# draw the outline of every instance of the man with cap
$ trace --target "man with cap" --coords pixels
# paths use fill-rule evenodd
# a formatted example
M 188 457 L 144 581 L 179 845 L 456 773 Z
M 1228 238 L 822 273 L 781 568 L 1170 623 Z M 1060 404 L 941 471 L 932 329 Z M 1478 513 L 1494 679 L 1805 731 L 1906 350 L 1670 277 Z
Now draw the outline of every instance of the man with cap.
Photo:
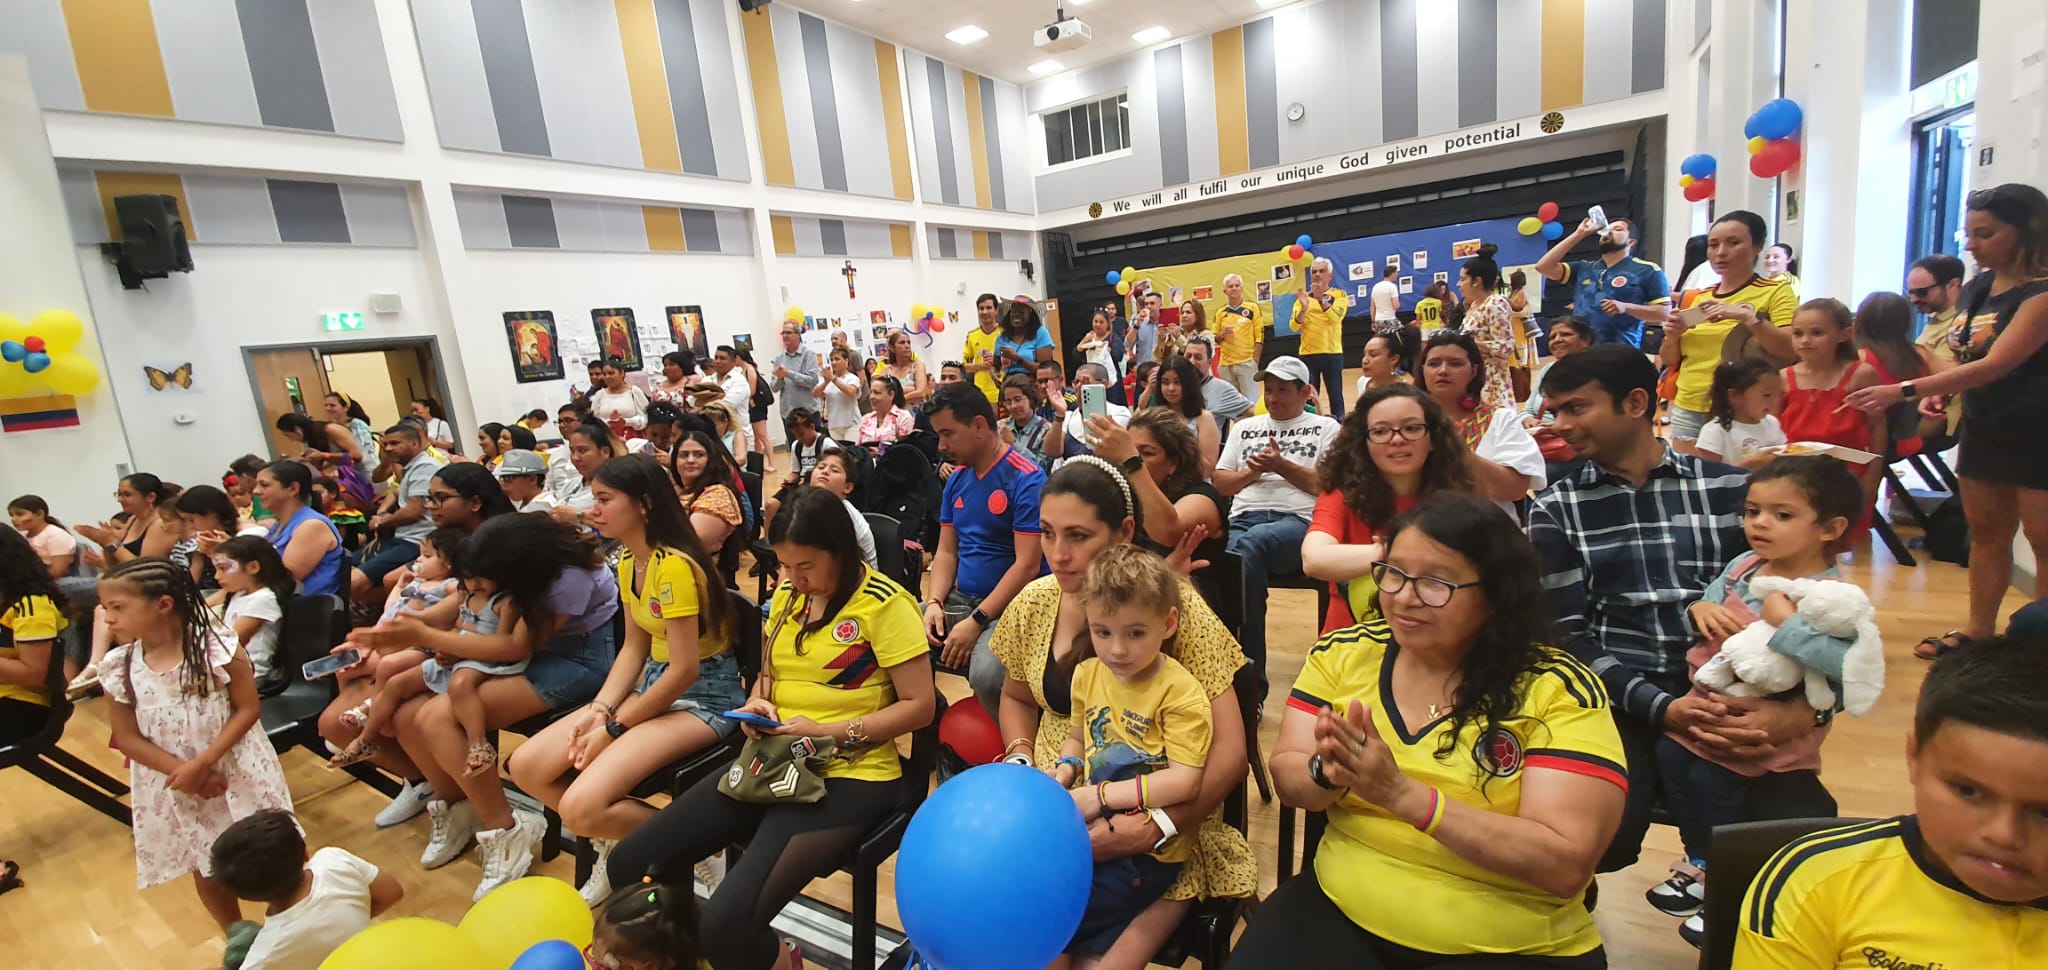
M 1570 285 L 1576 313 L 1593 325 L 1599 343 L 1618 343 L 1641 347 L 1644 318 L 1661 320 L 1672 299 L 1664 271 L 1655 263 L 1631 256 L 1635 242 L 1630 221 L 1617 219 L 1598 229 L 1589 217 L 1543 255 L 1534 268 L 1550 280 Z M 1564 256 L 1583 240 L 1598 233 L 1600 258 L 1566 263 Z
M 1245 611 L 1241 645 L 1265 681 L 1267 576 L 1300 573 L 1300 548 L 1306 534 L 1317 493 L 1317 462 L 1338 435 L 1339 423 L 1330 417 L 1305 412 L 1311 378 L 1309 367 L 1296 356 L 1273 357 L 1255 376 L 1263 390 L 1266 412 L 1235 422 L 1217 464 L 1212 483 L 1222 494 L 1233 497 L 1227 549 L 1241 557 L 1245 594 Z
M 518 512 L 546 512 L 562 503 L 546 486 L 548 461 L 536 452 L 526 449 L 512 449 L 504 453 L 494 472 L 502 490 Z

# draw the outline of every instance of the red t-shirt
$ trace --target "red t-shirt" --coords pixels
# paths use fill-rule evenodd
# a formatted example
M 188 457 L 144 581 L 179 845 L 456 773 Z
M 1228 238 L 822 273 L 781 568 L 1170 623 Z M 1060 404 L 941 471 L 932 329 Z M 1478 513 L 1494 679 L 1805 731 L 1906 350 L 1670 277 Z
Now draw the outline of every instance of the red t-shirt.
M 1319 532 L 1330 535 L 1342 544 L 1363 545 L 1377 541 L 1377 530 L 1356 516 L 1339 491 L 1320 494 L 1313 508 L 1309 532 Z M 1332 582 L 1330 603 L 1321 632 L 1325 634 L 1357 623 L 1344 589 Z M 1417 500 L 1415 496 L 1396 496 L 1394 510 L 1397 515 L 1413 507 Z

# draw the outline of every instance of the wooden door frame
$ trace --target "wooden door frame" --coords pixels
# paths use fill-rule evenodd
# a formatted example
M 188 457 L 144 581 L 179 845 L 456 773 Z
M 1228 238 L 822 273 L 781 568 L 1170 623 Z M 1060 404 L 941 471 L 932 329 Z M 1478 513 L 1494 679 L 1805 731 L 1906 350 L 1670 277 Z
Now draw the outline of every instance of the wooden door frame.
M 259 433 L 269 442 L 269 420 L 260 405 L 263 397 L 260 383 L 254 369 L 253 352 L 311 350 L 320 355 L 387 352 L 394 350 L 425 350 L 434 371 L 434 389 L 445 410 L 453 411 L 448 382 L 448 374 L 437 336 L 419 336 L 327 341 L 298 341 L 258 344 L 246 344 L 241 347 L 244 369 L 253 400 L 258 402 Z M 373 431 L 381 435 L 384 429 L 374 427 Z

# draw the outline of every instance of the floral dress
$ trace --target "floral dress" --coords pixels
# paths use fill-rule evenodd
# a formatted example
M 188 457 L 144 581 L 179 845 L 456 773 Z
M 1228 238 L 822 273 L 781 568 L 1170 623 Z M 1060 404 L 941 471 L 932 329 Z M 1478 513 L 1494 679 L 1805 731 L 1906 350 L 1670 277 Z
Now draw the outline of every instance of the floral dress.
M 1512 309 L 1504 297 L 1493 294 L 1468 310 L 1462 329 L 1474 339 L 1482 354 L 1485 377 L 1482 400 L 1487 409 L 1516 407 L 1510 370 L 1516 365 L 1516 346 Z
M 195 872 L 209 873 L 212 842 L 234 822 L 263 809 L 292 810 L 292 800 L 278 757 L 259 725 L 247 730 L 215 767 L 229 781 L 225 795 L 210 800 L 171 790 L 166 775 L 137 763 L 130 768 L 138 888 L 145 889 Z M 186 692 L 182 662 L 165 672 L 153 671 L 145 661 L 138 643 L 111 649 L 100 665 L 102 686 L 110 700 L 133 707 L 139 734 L 181 761 L 196 756 L 216 740 L 232 715 L 227 667 L 237 648 L 211 630 L 207 637 L 209 689 L 204 696 Z
M 991 639 L 991 648 L 1012 676 L 1027 682 L 1042 713 L 1035 743 L 1035 762 L 1041 769 L 1053 766 L 1072 727 L 1071 712 L 1051 711 L 1043 687 L 1062 594 L 1055 577 L 1047 576 L 1031 581 L 1003 612 Z M 1194 849 L 1175 884 L 1162 897 L 1171 900 L 1242 897 L 1255 893 L 1258 878 L 1256 863 L 1244 835 L 1223 821 L 1220 807 L 1198 827 Z M 1248 662 L 1237 644 L 1191 583 L 1182 578 L 1182 626 L 1165 652 L 1195 676 L 1210 699 L 1232 690 L 1234 673 Z M 1236 730 L 1236 725 L 1217 725 L 1215 731 Z

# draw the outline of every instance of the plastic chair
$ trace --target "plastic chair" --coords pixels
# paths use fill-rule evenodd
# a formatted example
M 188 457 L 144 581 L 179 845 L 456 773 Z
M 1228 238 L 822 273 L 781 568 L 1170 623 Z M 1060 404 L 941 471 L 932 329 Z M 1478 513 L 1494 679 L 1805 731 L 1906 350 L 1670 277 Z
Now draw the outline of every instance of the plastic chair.
M 1741 902 L 1752 881 L 1768 860 L 1785 845 L 1812 833 L 1859 824 L 1869 820 L 1838 818 L 1807 818 L 1759 821 L 1714 827 L 1708 852 L 1708 868 L 1714 875 L 1707 883 L 1704 917 L 1706 935 L 1698 964 L 1699 970 L 1728 970 L 1732 965 L 1735 941 L 1741 920 Z
M 914 559 L 903 535 L 901 523 L 893 517 L 880 513 L 868 512 L 863 515 L 871 530 L 876 548 L 878 569 L 921 600 L 923 565 L 921 551 Z
M 260 699 L 260 725 L 279 754 L 297 746 L 325 761 L 331 754 L 317 727 L 320 715 L 338 693 L 332 677 L 308 682 L 300 670 L 305 663 L 325 657 L 345 640 L 349 627 L 347 604 L 339 595 L 293 596 L 285 606 L 280 628 L 275 663 L 284 680 L 282 688 Z M 346 767 L 349 775 L 389 796 L 396 796 L 402 785 L 367 761 Z
M 67 698 L 62 654 L 53 641 L 45 678 L 46 695 L 49 699 L 47 720 L 42 728 L 31 736 L 0 745 L 0 768 L 20 767 L 49 785 L 116 821 L 132 827 L 132 810 L 117 799 L 129 793 L 129 787 L 61 748 L 60 742 L 75 705 Z
M 1241 556 L 1220 548 L 1205 553 L 1198 547 L 1196 559 L 1209 559 L 1210 566 L 1191 575 L 1190 579 L 1228 631 L 1241 642 L 1245 609 Z M 1250 756 L 1251 775 L 1263 803 L 1270 804 L 1273 799 L 1270 778 L 1259 748 L 1258 727 L 1264 717 L 1255 678 L 1254 689 L 1248 694 L 1240 690 L 1239 701 L 1251 726 L 1247 736 L 1247 750 Z M 1248 666 L 1240 670 L 1240 677 L 1252 669 Z

